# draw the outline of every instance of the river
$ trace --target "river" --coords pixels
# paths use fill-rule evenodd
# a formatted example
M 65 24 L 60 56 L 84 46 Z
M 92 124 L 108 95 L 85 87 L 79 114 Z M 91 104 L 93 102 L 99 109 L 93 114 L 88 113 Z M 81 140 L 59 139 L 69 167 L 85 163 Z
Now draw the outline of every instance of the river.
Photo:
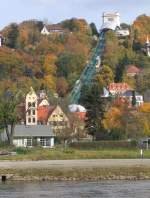
M 99 182 L 16 182 L 0 183 L 0 198 L 146 198 L 150 197 L 150 181 L 101 181 Z

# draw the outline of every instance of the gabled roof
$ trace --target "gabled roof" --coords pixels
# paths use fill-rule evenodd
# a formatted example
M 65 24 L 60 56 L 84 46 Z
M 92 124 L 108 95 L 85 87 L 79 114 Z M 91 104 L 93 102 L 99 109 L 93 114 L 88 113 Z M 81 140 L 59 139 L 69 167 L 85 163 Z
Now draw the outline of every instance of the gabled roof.
M 53 132 L 50 126 L 48 125 L 33 125 L 29 126 L 23 125 L 16 125 L 14 131 L 14 138 L 17 137 L 49 137 L 54 136 Z
M 39 106 L 37 110 L 38 121 L 41 122 L 47 122 L 50 115 L 51 115 L 55 108 L 55 106 Z

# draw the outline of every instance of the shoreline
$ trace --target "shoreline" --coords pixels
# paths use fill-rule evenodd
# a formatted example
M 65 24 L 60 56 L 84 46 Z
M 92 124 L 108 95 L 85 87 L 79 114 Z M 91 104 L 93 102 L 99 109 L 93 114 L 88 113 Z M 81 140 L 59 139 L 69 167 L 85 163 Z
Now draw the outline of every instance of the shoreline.
M 87 168 L 59 169 L 54 169 L 56 168 L 48 169 L 4 169 L 0 169 L 0 173 L 1 179 L 2 181 L 2 176 L 6 176 L 6 181 L 91 181 L 112 180 L 150 180 L 150 167 L 142 166 L 144 167 L 121 167 L 113 168 L 115 167 L 109 168 L 101 168 L 103 167 L 97 168 Z
M 150 180 L 150 159 L 136 160 L 132 159 L 124 160 L 119 159 L 115 160 L 111 159 L 112 160 L 106 159 L 108 160 L 73 160 L 39 161 L 6 161 L 4 162 L 0 161 L 0 176 L 2 181 L 2 176 L 5 177 L 6 181 L 91 181 L 112 180 Z

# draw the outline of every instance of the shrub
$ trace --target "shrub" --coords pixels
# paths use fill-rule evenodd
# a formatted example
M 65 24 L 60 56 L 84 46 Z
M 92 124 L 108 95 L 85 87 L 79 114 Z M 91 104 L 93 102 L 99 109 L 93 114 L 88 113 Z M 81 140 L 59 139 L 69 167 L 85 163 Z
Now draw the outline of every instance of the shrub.
M 25 154 L 29 153 L 30 150 L 27 148 L 25 148 L 19 147 L 14 150 L 17 154 Z

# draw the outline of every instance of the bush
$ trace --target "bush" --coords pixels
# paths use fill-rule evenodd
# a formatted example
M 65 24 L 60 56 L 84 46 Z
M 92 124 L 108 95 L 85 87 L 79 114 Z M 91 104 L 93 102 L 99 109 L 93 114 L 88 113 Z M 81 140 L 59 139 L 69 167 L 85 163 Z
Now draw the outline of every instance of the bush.
M 111 149 L 116 148 L 136 148 L 138 146 L 138 142 L 136 141 L 129 141 L 131 142 L 125 141 L 98 141 L 94 142 L 74 142 L 69 145 L 71 148 L 80 149 L 100 149 L 113 148 Z
M 19 147 L 14 150 L 17 154 L 25 154 L 29 153 L 30 150 L 27 148 L 25 148 Z
M 63 152 L 67 154 L 73 154 L 75 151 L 71 149 L 67 149 L 69 148 L 63 150 Z

